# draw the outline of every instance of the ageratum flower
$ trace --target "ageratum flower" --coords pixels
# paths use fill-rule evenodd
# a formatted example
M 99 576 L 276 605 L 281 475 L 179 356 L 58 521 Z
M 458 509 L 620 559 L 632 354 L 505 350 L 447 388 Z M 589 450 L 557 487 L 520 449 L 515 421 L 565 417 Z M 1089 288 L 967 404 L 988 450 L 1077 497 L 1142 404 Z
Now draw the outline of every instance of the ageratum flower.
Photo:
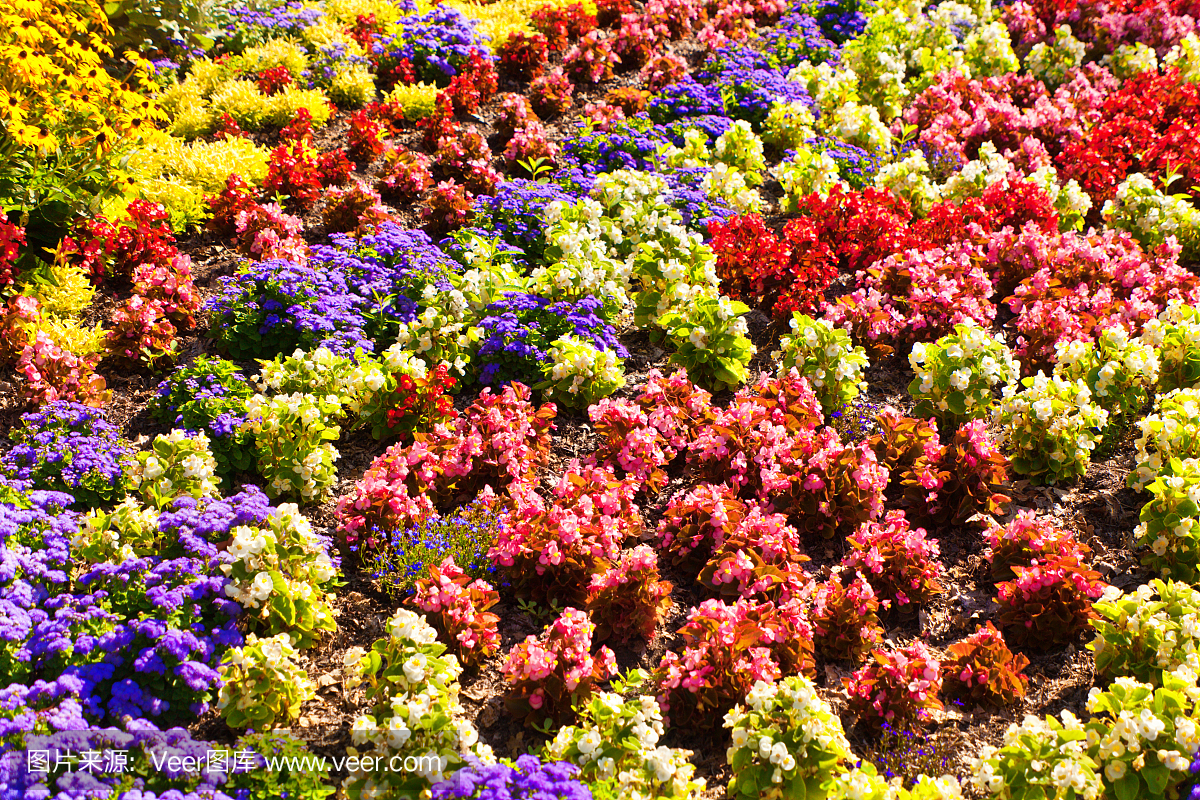
M 120 500 L 129 488 L 123 473 L 133 453 L 129 445 L 120 435 L 118 428 L 108 422 L 103 411 L 73 402 L 55 401 L 34 412 L 22 415 L 22 424 L 11 433 L 16 445 L 0 459 L 0 469 L 14 487 L 72 493 L 79 508 L 111 503 Z

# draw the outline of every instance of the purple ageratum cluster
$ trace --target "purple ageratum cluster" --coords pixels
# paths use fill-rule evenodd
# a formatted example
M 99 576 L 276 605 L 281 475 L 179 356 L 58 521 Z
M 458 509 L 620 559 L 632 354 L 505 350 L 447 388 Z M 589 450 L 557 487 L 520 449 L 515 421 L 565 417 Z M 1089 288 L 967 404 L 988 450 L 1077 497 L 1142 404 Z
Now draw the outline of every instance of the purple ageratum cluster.
M 226 498 L 208 498 L 199 500 L 187 496 L 174 499 L 170 510 L 161 513 L 158 520 L 159 539 L 166 543 L 159 553 L 170 557 L 186 555 L 198 558 L 211 558 L 218 555 L 217 543 L 229 538 L 234 528 L 241 526 L 264 526 L 274 511 L 266 494 L 256 486 L 246 484 L 241 492 Z
M 328 88 L 331 84 L 339 69 L 359 65 L 369 67 L 371 63 L 369 58 L 348 51 L 346 44 L 341 42 L 336 42 L 331 44 L 318 47 L 316 52 L 310 59 L 309 67 L 305 74 L 313 86 Z
M 667 183 L 669 191 L 669 203 L 681 213 L 684 225 L 694 231 L 707 235 L 708 222 L 734 216 L 736 212 L 723 201 L 711 197 L 698 187 L 711 170 L 708 166 L 697 168 L 685 168 L 661 174 Z
M 191 432 L 203 432 L 208 436 L 217 467 L 216 472 L 229 489 L 236 474 L 252 471 L 257 457 L 252 434 L 241 427 L 246 418 L 245 403 L 255 392 L 237 366 L 228 360 L 201 355 L 190 366 L 182 367 L 161 383 L 148 405 L 152 417 L 160 423 Z
M 813 101 L 803 83 L 789 80 L 781 71 L 773 69 L 755 69 L 751 70 L 729 69 L 720 76 L 718 85 L 723 95 L 727 97 L 725 108 L 731 118 L 745 120 L 757 125 L 765 120 L 775 102 L 787 103 L 800 102 L 809 106 L 815 117 L 817 112 Z
M 783 16 L 776 24 L 762 31 L 757 42 L 770 57 L 768 68 L 780 68 L 789 69 L 804 61 L 819 65 L 837 55 L 838 46 L 826 36 L 817 19 L 806 13 L 791 13 Z
M 623 169 L 640 170 L 653 170 L 652 159 L 658 148 L 673 141 L 667 130 L 660 125 L 655 125 L 647 114 L 643 113 L 631 118 L 614 122 L 607 131 L 589 131 L 581 126 L 579 133 L 565 141 L 563 147 L 563 161 L 568 165 L 591 175 Z
M 476 22 L 450 7 L 438 6 L 426 14 L 404 16 L 397 23 L 400 32 L 381 37 L 373 45 L 373 53 L 376 58 L 378 75 L 385 78 L 395 66 L 406 60 L 415 68 L 419 79 L 445 86 L 469 58 L 473 49 L 488 58 L 489 52 L 485 40 L 476 30 Z
M 419 300 L 429 285 L 442 292 L 450 289 L 449 275 L 458 267 L 423 231 L 405 229 L 389 221 L 369 235 L 356 239 L 348 234 L 331 234 L 332 246 L 313 246 L 310 265 L 341 276 L 352 293 L 362 298 L 371 311 L 364 316 L 364 329 L 380 348 L 389 344 L 389 331 L 416 318 Z
M 684 138 L 686 131 L 693 129 L 701 131 L 707 138 L 709 146 L 713 145 L 718 138 L 732 127 L 734 121 L 723 115 L 705 115 L 697 116 L 665 125 L 664 130 L 676 146 L 682 147 L 685 143 Z
M 790 33 L 782 33 L 772 44 L 780 53 L 769 52 L 744 43 L 733 44 L 714 51 L 702 69 L 681 81 L 665 88 L 649 104 L 651 116 L 660 121 L 703 115 L 723 115 L 757 124 L 765 120 L 774 102 L 803 102 L 817 113 L 814 103 L 803 84 L 786 78 L 790 67 L 780 61 L 784 56 L 793 57 L 811 47 L 818 53 L 832 53 L 832 44 L 825 40 L 816 27 L 797 16 Z
M 24 684 L 68 678 L 79 683 L 83 716 L 93 721 L 118 720 L 126 716 L 182 719 L 203 712 L 221 684 L 216 668 L 224 651 L 243 642 L 235 622 L 242 609 L 224 595 L 227 581 L 220 573 L 216 543 L 228 538 L 231 528 L 241 524 L 262 524 L 272 511 L 257 488 L 221 501 L 180 500 L 158 519 L 158 541 L 170 543 L 166 556 L 156 554 L 87 566 L 72 580 L 71 540 L 79 533 L 78 517 L 63 510 L 73 499 L 60 493 L 33 492 L 26 496 L 5 487 L 0 514 L 0 672 Z
M 344 233 L 330 235 L 335 247 L 314 247 L 314 261 L 340 270 L 346 277 L 348 285 L 359 295 L 372 298 L 383 297 L 400 293 L 417 298 L 427 284 L 449 289 L 448 274 L 456 269 L 455 263 L 421 230 L 406 229 L 392 222 L 386 222 L 371 233 L 359 239 Z
M 76 580 L 81 590 L 91 590 L 91 595 L 66 595 L 62 606 L 82 614 L 81 624 L 63 632 L 60 641 L 70 641 L 70 664 L 62 673 L 77 676 L 83 681 L 85 713 L 98 720 L 119 720 L 125 717 L 157 717 L 181 721 L 205 712 L 222 684 L 217 667 L 225 651 L 243 643 L 235 621 L 242 608 L 224 596 L 225 579 L 216 568 L 216 559 L 181 558 L 166 560 L 151 558 L 129 559 L 120 564 L 96 563 Z M 108 616 L 98 631 L 84 622 L 95 622 L 99 610 Z M 37 651 L 37 638 L 30 651 L 34 658 L 44 657 Z M 45 604 L 48 610 L 58 598 Z
M 230 21 L 225 26 L 225 34 L 234 50 L 276 38 L 299 37 L 304 30 L 321 22 L 325 12 L 318 8 L 308 6 L 298 0 L 291 1 L 271 8 L 263 9 L 254 5 L 224 10 Z
M 720 87 L 714 84 L 708 85 L 698 82 L 693 76 L 687 76 L 681 80 L 662 89 L 648 104 L 648 110 L 651 118 L 660 123 L 700 116 L 725 115 L 725 101 L 721 94 Z
M 57 800 L 86 800 L 114 797 L 130 800 L 269 800 L 276 798 L 320 799 L 334 793 L 327 772 L 296 770 L 278 772 L 265 769 L 268 755 L 281 758 L 308 756 L 304 742 L 282 733 L 248 734 L 232 744 L 198 741 L 184 728 L 161 729 L 145 719 L 125 719 L 119 727 L 100 728 L 63 718 L 62 712 L 73 700 L 60 700 L 60 707 L 44 708 L 46 691 L 22 695 L 19 691 L 0 690 L 0 732 L 4 725 L 5 709 L 11 705 L 16 719 L 20 719 L 7 747 L 0 733 L 0 800 L 53 797 Z M 48 771 L 31 771 L 27 750 L 48 753 Z M 100 753 L 101 763 L 89 765 L 81 754 L 87 752 Z M 121 770 L 115 768 L 117 753 L 125 753 Z M 223 763 L 214 760 L 214 751 L 224 753 Z
M 853 188 L 859 190 L 872 185 L 875 177 L 883 163 L 881 157 L 863 148 L 833 139 L 819 137 L 814 140 L 810 140 L 807 144 L 817 150 L 822 150 L 837 164 L 839 176 Z M 789 151 L 784 156 L 785 160 L 791 159 L 795 151 Z
M 861 9 L 862 4 L 857 0 L 816 0 L 815 4 L 809 6 L 809 10 L 814 16 L 822 32 L 829 40 L 840 45 L 860 35 L 866 27 L 867 18 Z
M 22 415 L 21 424 L 10 433 L 15 444 L 0 460 L 0 470 L 11 485 L 19 489 L 34 489 L 71 493 L 79 508 L 106 505 L 120 500 L 129 490 L 125 470 L 132 460 L 132 447 L 120 436 L 118 428 L 108 422 L 102 410 L 72 402 L 56 401 L 43 406 L 40 410 Z
M 512 292 L 505 294 L 505 299 L 487 306 L 487 316 L 478 324 L 482 331 L 482 339 L 473 363 L 481 367 L 477 380 L 487 387 L 518 380 L 529 380 L 531 376 L 540 374 L 541 366 L 550 362 L 549 350 L 555 340 L 563 336 L 572 335 L 589 342 L 599 350 L 612 350 L 618 357 L 627 358 L 629 353 L 618 340 L 614 329 L 598 315 L 604 303 L 591 295 L 576 302 L 551 300 L 534 294 Z
M 246 264 L 237 274 L 221 278 L 223 293 L 207 301 L 205 309 L 213 314 L 213 331 L 219 344 L 235 359 L 272 358 L 282 353 L 289 354 L 298 348 L 308 350 L 323 346 L 338 354 L 351 356 L 358 347 L 369 352 L 374 346 L 366 334 L 367 321 L 364 314 L 372 302 L 353 291 L 341 270 L 323 269 L 320 261 L 304 267 L 284 258 Z
M 523 254 L 522 260 L 528 264 L 537 264 L 542 262 L 546 245 L 544 211 L 547 204 L 559 200 L 572 204 L 576 198 L 558 185 L 522 179 L 518 179 L 498 185 L 494 195 L 477 197 L 473 207 L 475 224 L 484 231 L 496 236 L 505 243 L 520 250 Z
M 544 764 L 535 756 L 524 755 L 517 758 L 514 767 L 503 763 L 486 765 L 473 758 L 468 759 L 470 765 L 457 771 L 448 779 L 435 784 L 430 789 L 432 800 L 592 800 L 592 793 L 588 787 L 576 779 L 580 768 L 566 762 L 548 762 Z

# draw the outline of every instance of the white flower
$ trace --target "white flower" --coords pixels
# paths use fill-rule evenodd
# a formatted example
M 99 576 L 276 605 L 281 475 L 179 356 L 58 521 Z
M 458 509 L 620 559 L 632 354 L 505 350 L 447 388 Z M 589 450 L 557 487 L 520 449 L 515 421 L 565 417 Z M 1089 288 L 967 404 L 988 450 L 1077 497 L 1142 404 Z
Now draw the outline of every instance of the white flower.
M 425 677 L 426 673 L 427 659 L 423 654 L 418 654 L 407 661 L 403 666 L 403 670 L 407 679 L 411 682 L 416 683 L 422 681 Z

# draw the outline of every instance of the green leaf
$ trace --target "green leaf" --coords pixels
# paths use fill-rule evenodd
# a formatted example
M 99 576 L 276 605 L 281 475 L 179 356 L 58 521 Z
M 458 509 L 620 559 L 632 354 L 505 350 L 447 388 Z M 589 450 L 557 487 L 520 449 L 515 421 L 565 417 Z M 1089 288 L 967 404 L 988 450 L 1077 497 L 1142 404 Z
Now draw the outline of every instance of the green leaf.
M 1114 788 L 1117 800 L 1136 800 L 1139 796 L 1139 790 L 1141 782 L 1136 773 L 1129 771 L 1125 776 L 1115 783 Z
M 1145 780 L 1153 794 L 1157 796 L 1163 795 L 1170 781 L 1170 771 L 1162 764 L 1148 765 L 1141 770 L 1141 777 Z

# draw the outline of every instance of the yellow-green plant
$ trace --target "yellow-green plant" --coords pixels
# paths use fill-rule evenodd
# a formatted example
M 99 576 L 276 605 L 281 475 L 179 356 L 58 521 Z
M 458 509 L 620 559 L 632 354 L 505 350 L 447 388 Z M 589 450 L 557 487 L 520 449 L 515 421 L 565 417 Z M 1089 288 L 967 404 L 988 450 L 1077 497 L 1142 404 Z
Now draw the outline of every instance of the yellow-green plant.
M 233 728 L 251 727 L 257 730 L 267 730 L 293 722 L 299 717 L 301 704 L 315 696 L 315 686 L 302 666 L 296 663 L 297 651 L 286 633 L 263 639 L 250 633 L 243 647 L 231 648 L 225 655 L 219 668 L 223 681 L 217 704 L 229 726 Z

